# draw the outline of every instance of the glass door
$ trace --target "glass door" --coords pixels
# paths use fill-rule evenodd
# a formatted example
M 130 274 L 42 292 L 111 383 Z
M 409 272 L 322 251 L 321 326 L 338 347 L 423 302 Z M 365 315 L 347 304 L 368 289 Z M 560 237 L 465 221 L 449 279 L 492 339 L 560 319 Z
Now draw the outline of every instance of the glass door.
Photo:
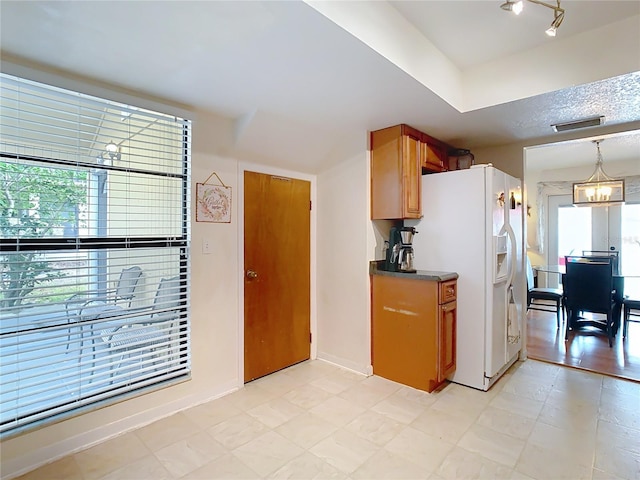
M 573 207 L 571 195 L 549 196 L 548 239 L 549 249 L 547 259 L 548 264 L 564 264 L 564 255 L 582 255 L 583 250 L 616 250 L 620 252 L 620 273 L 625 276 L 640 276 L 640 199 L 638 195 L 628 198 L 625 205 L 605 207 Z M 548 275 L 547 282 L 548 287 L 558 288 L 559 275 Z
M 625 276 L 640 276 L 640 202 L 636 203 L 626 203 L 621 208 L 620 226 L 621 238 L 621 274 Z

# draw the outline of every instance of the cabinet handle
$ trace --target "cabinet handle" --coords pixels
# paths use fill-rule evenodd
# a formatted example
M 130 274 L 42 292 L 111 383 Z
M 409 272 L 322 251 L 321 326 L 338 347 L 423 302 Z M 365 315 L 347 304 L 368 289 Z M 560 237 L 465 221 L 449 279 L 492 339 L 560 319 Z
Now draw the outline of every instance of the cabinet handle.
M 455 294 L 455 290 L 454 287 L 450 286 L 448 287 L 447 288 L 447 295 L 453 295 Z
M 441 307 L 443 312 L 448 312 L 455 309 L 456 307 L 456 302 L 454 301 L 442 305 Z

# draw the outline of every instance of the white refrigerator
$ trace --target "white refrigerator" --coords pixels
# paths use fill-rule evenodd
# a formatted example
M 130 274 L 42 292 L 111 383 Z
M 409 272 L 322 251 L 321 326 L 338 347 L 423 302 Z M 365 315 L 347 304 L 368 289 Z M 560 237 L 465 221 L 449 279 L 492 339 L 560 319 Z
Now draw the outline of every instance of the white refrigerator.
M 526 292 L 523 269 L 523 215 L 521 181 L 489 165 L 475 165 L 469 169 L 426 175 L 422 176 L 422 220 L 405 221 L 405 225 L 416 227 L 417 232 L 414 238 L 414 266 L 420 270 L 454 271 L 458 273 L 456 371 L 449 379 L 453 382 L 487 391 L 517 359 L 522 345 L 522 332 L 526 302 Z

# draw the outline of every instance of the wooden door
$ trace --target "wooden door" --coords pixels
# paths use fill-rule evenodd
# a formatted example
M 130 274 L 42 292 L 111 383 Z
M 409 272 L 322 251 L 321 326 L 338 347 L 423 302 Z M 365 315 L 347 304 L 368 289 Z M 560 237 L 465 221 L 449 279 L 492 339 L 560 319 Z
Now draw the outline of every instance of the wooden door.
M 310 182 L 306 181 L 252 172 L 245 172 L 244 181 L 244 376 L 245 383 L 307 359 L 310 354 Z

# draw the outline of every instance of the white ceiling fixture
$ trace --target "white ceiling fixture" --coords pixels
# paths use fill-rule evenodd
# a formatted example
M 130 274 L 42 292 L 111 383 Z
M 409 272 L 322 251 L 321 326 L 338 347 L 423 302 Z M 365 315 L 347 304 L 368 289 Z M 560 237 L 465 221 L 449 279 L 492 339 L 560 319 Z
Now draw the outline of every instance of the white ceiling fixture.
M 625 186 L 624 179 L 614 179 L 608 176 L 604 171 L 602 166 L 603 160 L 600 150 L 600 143 L 604 140 L 600 139 L 592 142 L 596 144 L 597 152 L 597 158 L 595 170 L 589 179 L 583 182 L 573 184 L 573 204 L 577 206 L 607 206 L 621 204 L 625 203 Z
M 554 132 L 561 132 L 578 129 L 603 125 L 605 120 L 605 116 L 600 115 L 600 116 L 591 117 L 583 119 L 560 123 L 552 124 L 551 126 Z
M 558 29 L 564 19 L 565 13 L 564 9 L 560 5 L 560 0 L 557 0 L 557 4 L 556 6 L 537 0 L 526 0 L 529 2 L 543 6 L 552 9 L 554 13 L 554 18 L 549 28 L 545 32 L 548 36 L 555 37 Z M 504 11 L 510 11 L 517 15 L 518 15 L 524 10 L 524 0 L 505 0 L 507 1 L 500 6 Z

